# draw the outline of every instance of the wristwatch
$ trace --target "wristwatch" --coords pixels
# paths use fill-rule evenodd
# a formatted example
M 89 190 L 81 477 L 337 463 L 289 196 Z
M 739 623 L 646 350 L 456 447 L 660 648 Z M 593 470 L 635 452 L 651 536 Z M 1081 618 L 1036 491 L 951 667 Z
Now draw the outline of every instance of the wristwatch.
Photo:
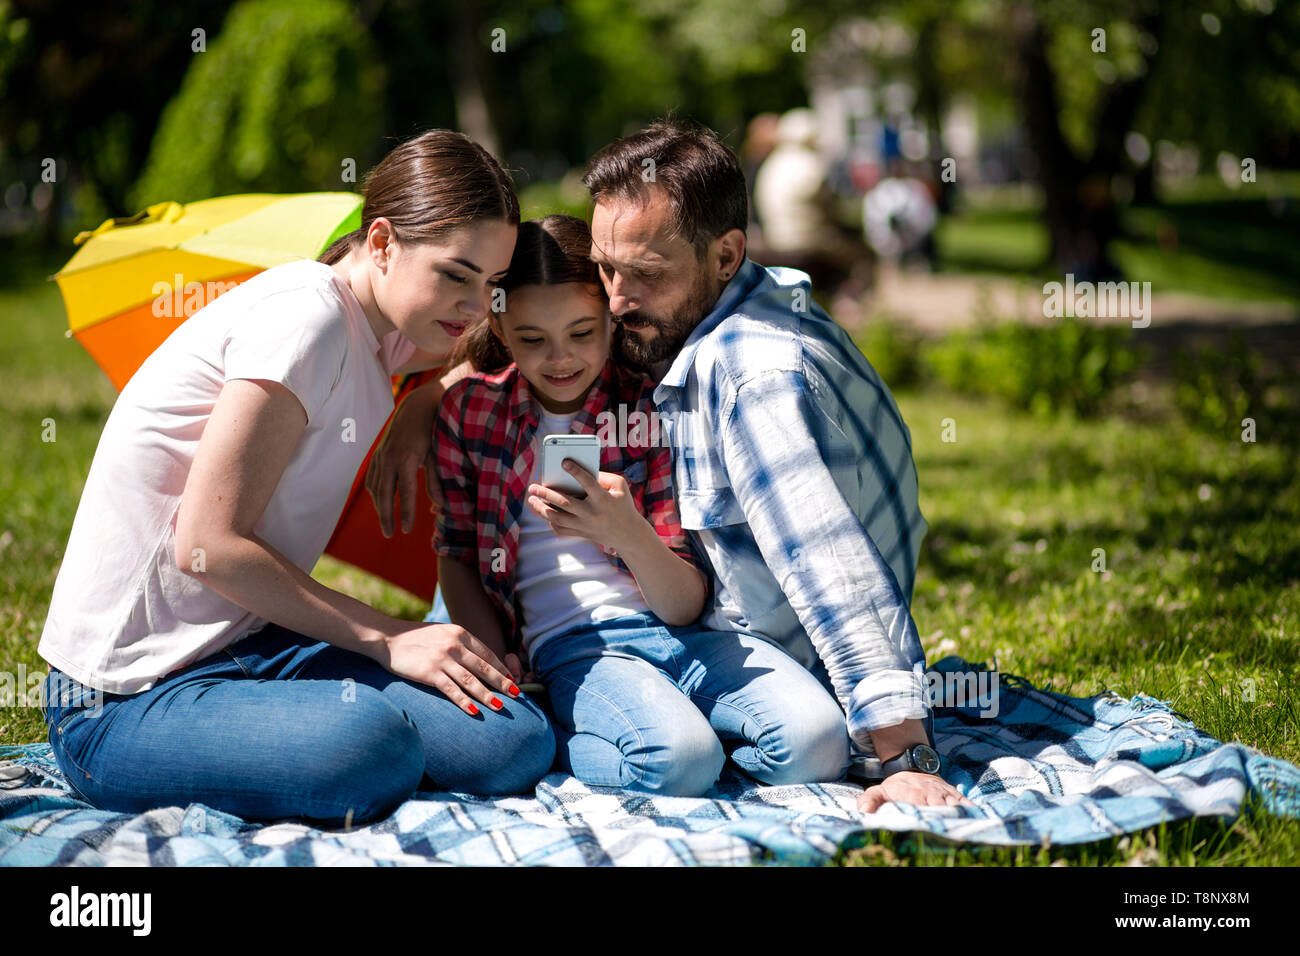
M 887 777 L 901 771 L 915 771 L 928 774 L 936 775 L 940 773 L 940 757 L 935 749 L 926 744 L 916 744 L 904 750 L 900 755 L 881 764 L 883 775 Z

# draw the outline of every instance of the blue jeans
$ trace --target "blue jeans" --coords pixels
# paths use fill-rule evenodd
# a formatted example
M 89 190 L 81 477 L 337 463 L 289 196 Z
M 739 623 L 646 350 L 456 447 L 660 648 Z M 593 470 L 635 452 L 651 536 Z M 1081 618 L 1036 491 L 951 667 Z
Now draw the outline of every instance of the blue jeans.
M 681 796 L 699 796 L 715 783 L 728 756 L 742 770 L 766 785 L 840 780 L 849 768 L 850 746 L 843 710 L 816 677 L 778 647 L 749 635 L 666 625 L 652 614 L 637 614 L 575 629 L 547 640 L 531 654 L 533 671 L 547 687 L 558 744 L 559 768 L 590 785 L 617 787 Z
M 397 677 L 367 657 L 268 623 L 263 629 L 159 681 L 153 688 L 133 695 L 97 694 L 53 668 L 46 682 L 45 713 L 54 755 L 68 782 L 82 799 L 101 809 L 130 812 L 197 802 L 249 819 L 303 818 L 327 825 L 368 822 L 386 816 L 419 789 L 498 794 L 529 792 L 554 763 L 555 738 L 547 717 L 533 700 L 504 696 L 501 712 L 481 705 L 478 717 L 471 717 L 434 688 Z

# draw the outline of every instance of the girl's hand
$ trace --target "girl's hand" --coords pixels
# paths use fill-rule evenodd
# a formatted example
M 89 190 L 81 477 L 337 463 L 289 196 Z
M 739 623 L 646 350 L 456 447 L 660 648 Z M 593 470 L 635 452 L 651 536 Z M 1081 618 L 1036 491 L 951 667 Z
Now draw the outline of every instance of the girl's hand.
M 527 503 L 534 513 L 548 521 L 553 531 L 561 537 L 580 537 L 618 552 L 645 532 L 651 525 L 639 511 L 627 481 L 621 475 L 603 472 L 594 475 L 569 458 L 562 465 L 580 483 L 587 494 L 586 498 L 577 498 L 539 484 L 529 484 Z
M 478 710 L 472 697 L 493 710 L 502 710 L 503 700 L 518 697 L 518 689 L 505 664 L 485 645 L 462 628 L 448 624 L 422 624 L 386 637 L 386 657 L 378 662 L 395 675 L 435 687 L 468 714 L 477 716 Z
M 513 652 L 505 654 L 504 661 L 506 667 L 517 685 L 533 681 L 532 671 L 526 670 L 519 656 Z

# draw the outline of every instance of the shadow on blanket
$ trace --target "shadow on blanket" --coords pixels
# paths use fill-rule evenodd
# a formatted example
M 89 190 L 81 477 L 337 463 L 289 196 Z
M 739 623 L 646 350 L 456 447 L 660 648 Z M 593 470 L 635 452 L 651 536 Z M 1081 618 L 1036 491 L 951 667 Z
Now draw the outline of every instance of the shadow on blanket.
M 1278 816 L 1300 817 L 1300 768 L 1239 744 L 1218 742 L 1159 700 L 1140 694 L 1128 701 L 1112 694 L 1077 699 L 1034 688 L 1021 678 L 1000 674 L 999 713 L 982 719 L 975 708 L 936 708 L 934 730 L 946 777 L 974 801 L 975 807 L 920 807 L 890 803 L 871 815 L 853 809 L 861 788 L 848 784 L 764 787 L 730 768 L 706 798 L 668 798 L 586 785 L 556 772 L 543 779 L 532 796 L 499 798 L 420 792 L 380 823 L 348 830 L 320 830 L 292 821 L 256 825 L 200 804 L 155 810 L 135 816 L 96 810 L 72 796 L 46 743 L 1 749 L 0 802 L 0 865 L 418 865 L 431 863 L 597 865 L 817 864 L 827 862 L 843 847 L 861 845 L 872 831 L 915 831 L 942 841 L 990 845 L 1084 844 L 1190 816 L 1236 818 L 1249 794 Z M 984 669 L 950 656 L 930 668 L 943 673 Z

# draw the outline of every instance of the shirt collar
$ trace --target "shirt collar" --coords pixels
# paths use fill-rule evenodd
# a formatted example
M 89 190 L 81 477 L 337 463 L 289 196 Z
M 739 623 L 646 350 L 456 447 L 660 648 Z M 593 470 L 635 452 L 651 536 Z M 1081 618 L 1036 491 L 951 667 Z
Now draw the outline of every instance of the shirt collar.
M 696 352 L 706 337 L 726 318 L 735 312 L 737 306 L 748 297 L 765 276 L 765 269 L 746 257 L 743 264 L 724 289 L 711 312 L 694 328 L 656 389 L 656 399 L 662 398 L 657 389 L 662 387 L 680 388 L 684 386 Z
M 578 427 L 574 433 L 595 433 L 597 417 L 607 406 L 614 379 L 614 367 L 612 359 L 608 359 L 589 390 L 586 402 L 573 421 Z M 517 365 L 511 365 L 511 370 L 515 379 L 510 399 L 509 416 L 512 420 L 524 420 L 531 417 L 534 426 L 538 420 L 537 411 L 533 404 L 535 400 L 527 380 L 519 371 Z

